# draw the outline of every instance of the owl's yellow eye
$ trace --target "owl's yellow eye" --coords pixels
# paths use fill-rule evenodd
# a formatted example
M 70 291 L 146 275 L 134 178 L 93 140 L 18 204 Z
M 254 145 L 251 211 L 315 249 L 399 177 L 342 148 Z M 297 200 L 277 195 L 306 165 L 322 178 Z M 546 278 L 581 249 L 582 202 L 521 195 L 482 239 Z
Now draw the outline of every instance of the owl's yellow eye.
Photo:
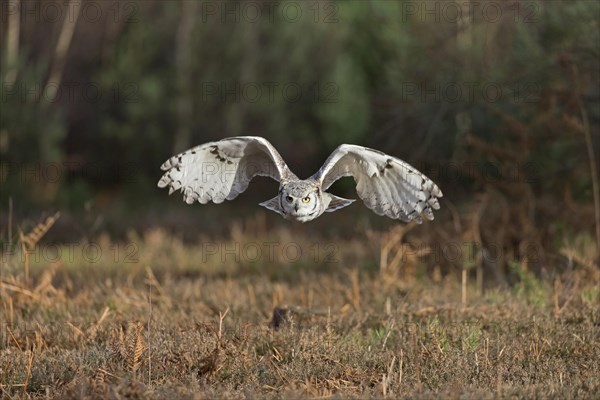
M 286 196 L 286 198 L 285 198 L 288 203 L 291 203 L 293 200 L 294 199 L 290 196 Z
M 305 203 L 309 203 L 310 201 L 310 197 L 307 196 L 307 197 L 302 198 L 302 202 Z

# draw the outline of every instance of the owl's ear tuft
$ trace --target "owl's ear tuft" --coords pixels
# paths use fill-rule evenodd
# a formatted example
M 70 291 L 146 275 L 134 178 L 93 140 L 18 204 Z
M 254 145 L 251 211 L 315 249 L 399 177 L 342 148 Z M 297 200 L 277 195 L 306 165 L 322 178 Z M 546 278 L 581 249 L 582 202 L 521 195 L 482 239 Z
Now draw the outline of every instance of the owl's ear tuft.
M 283 216 L 285 216 L 285 214 L 280 205 L 280 198 L 281 197 L 277 196 L 273 198 L 269 200 L 268 200 L 258 204 L 270 210 L 274 211 Z
M 325 192 L 323 195 L 324 202 L 325 201 L 329 200 L 325 212 L 332 212 L 345 207 L 348 206 L 356 200 L 350 199 L 345 199 Z

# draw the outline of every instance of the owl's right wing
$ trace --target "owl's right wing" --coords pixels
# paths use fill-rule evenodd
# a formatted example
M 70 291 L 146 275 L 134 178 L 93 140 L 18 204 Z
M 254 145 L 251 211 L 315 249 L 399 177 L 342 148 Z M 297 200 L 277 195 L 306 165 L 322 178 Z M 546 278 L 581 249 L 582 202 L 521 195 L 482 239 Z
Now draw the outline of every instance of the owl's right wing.
M 434 182 L 426 176 L 404 161 L 376 150 L 360 146 L 344 144 L 335 149 L 321 168 L 312 178 L 321 184 L 324 191 L 328 189 L 336 180 L 346 176 L 352 176 L 357 184 L 356 189 L 359 196 L 368 208 L 372 209 L 377 214 L 400 220 L 422 222 L 421 213 L 429 220 L 434 219 L 432 209 L 440 209 L 438 198 L 442 198 L 442 192 Z
M 277 151 L 266 139 L 259 137 L 244 136 L 223 139 L 219 141 L 206 143 L 190 149 L 167 160 L 161 167 L 165 172 L 158 183 L 158 187 L 163 188 L 169 186 L 169 195 L 178 189 L 183 193 L 185 202 L 191 204 L 197 201 L 204 204 L 210 201 L 217 203 L 233 199 L 246 190 L 251 180 L 257 175 L 270 177 L 277 181 L 283 181 L 297 178 L 289 169 L 282 157 Z

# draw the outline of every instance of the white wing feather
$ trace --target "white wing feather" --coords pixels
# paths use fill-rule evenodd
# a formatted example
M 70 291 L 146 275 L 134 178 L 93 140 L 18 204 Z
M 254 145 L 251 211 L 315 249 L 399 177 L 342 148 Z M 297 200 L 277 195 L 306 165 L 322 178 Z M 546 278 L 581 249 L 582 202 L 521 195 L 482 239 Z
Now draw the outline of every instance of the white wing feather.
M 169 195 L 178 189 L 183 193 L 185 202 L 191 204 L 197 201 L 204 204 L 210 201 L 221 203 L 225 200 L 231 200 L 247 189 L 250 182 L 257 175 L 270 177 L 278 181 L 283 181 L 295 178 L 278 152 L 265 138 L 246 136 L 229 138 L 214 142 L 205 143 L 170 158 L 161 167 L 165 172 L 157 184 L 159 188 L 169 187 Z
M 406 162 L 376 150 L 360 146 L 344 144 L 335 149 L 322 167 L 312 178 L 320 182 L 323 190 L 327 190 L 335 181 L 345 176 L 352 176 L 357 184 L 356 188 L 358 195 L 368 207 L 378 214 L 405 221 L 417 220 L 418 224 L 422 222 L 422 213 L 428 220 L 433 220 L 433 209 L 440 209 L 438 199 L 444 195 L 434 182 Z

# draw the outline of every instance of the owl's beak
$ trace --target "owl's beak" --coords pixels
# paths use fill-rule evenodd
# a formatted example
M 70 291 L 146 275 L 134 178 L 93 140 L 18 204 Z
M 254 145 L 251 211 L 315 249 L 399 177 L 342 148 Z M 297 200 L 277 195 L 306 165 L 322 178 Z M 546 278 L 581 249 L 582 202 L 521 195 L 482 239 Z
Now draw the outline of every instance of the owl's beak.
M 299 205 L 297 204 L 295 204 L 294 208 L 296 212 L 298 211 L 299 207 Z

